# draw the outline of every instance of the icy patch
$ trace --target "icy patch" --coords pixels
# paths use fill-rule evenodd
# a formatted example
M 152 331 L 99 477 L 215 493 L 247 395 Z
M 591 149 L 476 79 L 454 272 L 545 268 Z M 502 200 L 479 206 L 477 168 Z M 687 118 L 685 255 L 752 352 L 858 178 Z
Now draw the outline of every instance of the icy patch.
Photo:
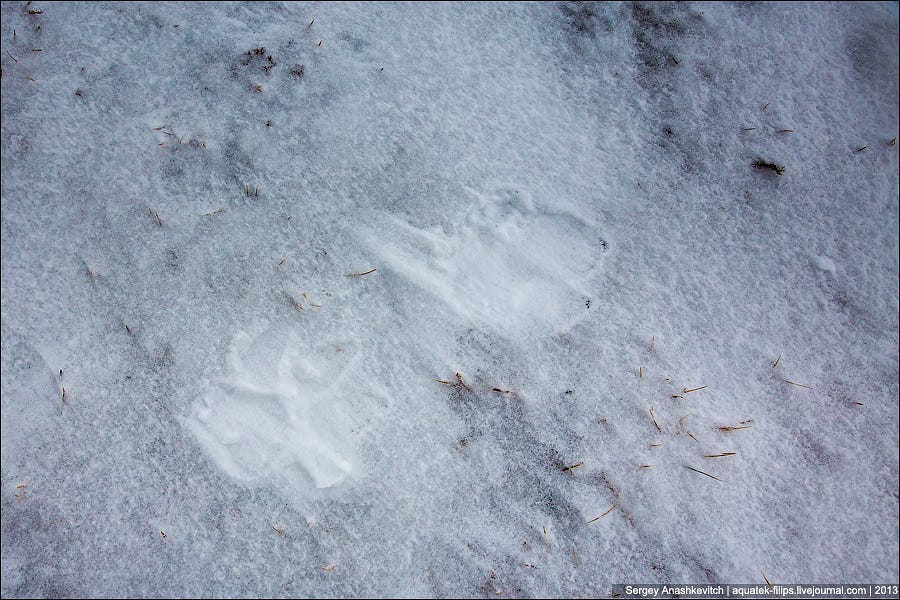
M 365 233 L 365 242 L 386 266 L 443 301 L 464 320 L 470 319 L 505 331 L 526 329 L 540 323 L 556 325 L 583 308 L 584 299 L 590 296 L 590 283 L 608 246 L 606 241 L 595 233 L 595 227 L 583 218 L 537 207 L 528 192 L 506 186 L 487 195 L 468 189 L 475 201 L 463 217 L 442 227 L 417 228 L 400 219 L 389 217 L 390 223 Z
M 241 332 L 236 336 L 231 350 L 228 375 L 211 385 L 203 401 L 196 406 L 186 422 L 202 447 L 223 471 L 237 480 L 251 484 L 272 484 L 279 488 L 300 492 L 337 486 L 358 473 L 350 436 L 352 429 L 352 412 L 346 399 L 349 392 L 349 378 L 358 359 L 342 361 L 328 357 L 327 351 L 315 352 L 308 348 L 293 334 L 277 334 L 271 330 L 255 338 Z

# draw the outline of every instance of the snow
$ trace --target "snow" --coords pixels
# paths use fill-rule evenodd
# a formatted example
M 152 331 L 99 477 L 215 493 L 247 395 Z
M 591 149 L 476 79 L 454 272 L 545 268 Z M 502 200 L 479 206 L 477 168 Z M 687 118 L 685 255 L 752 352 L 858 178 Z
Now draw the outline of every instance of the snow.
M 895 583 L 898 579 L 898 156 L 898 16 L 896 3 L 698 3 L 236 4 L 3 2 L 2 7 L 2 588 L 3 597 L 136 596 L 605 596 L 613 583 Z
M 352 463 L 346 455 L 352 433 L 344 399 L 354 391 L 348 389 L 347 369 L 332 368 L 325 360 L 316 365 L 295 336 L 278 344 L 279 332 L 270 330 L 255 340 L 242 332 L 238 333 L 231 351 L 230 378 L 219 382 L 208 392 L 203 406 L 196 406 L 193 417 L 188 423 L 201 445 L 227 474 L 243 482 L 255 482 L 261 479 L 277 486 L 289 486 L 290 493 L 301 493 L 310 488 L 329 488 L 344 481 L 353 470 Z

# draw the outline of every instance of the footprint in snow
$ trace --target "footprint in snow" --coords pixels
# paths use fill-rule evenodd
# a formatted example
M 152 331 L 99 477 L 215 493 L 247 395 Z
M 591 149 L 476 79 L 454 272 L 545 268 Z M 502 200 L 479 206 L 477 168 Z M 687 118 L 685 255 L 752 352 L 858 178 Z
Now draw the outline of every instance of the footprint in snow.
M 558 326 L 584 313 L 584 298 L 591 296 L 591 283 L 609 246 L 597 233 L 597 227 L 578 216 L 539 207 L 525 190 L 505 187 L 486 194 L 467 189 L 473 200 L 467 212 L 444 228 L 417 228 L 396 217 L 385 217 L 388 221 L 363 233 L 364 241 L 386 267 L 406 278 L 466 320 L 473 320 L 507 333 L 532 328 L 540 324 Z
M 293 494 L 303 494 L 337 486 L 359 474 L 351 437 L 354 424 L 353 398 L 360 396 L 359 386 L 352 381 L 358 374 L 359 358 L 343 353 L 338 357 L 329 355 L 329 349 L 312 350 L 291 334 L 280 334 L 273 328 L 254 338 L 244 333 L 237 334 L 231 350 L 227 375 L 210 385 L 204 399 L 199 402 L 185 422 L 202 447 L 222 470 L 235 479 L 247 484 L 270 485 Z

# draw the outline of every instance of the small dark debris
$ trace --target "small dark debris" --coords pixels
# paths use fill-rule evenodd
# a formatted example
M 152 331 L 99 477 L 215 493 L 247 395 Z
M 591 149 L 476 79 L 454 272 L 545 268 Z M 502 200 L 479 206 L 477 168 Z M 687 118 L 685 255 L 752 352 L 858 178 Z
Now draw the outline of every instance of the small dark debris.
M 585 306 L 588 310 L 589 309 L 591 304 L 591 300 L 589 299 L 588 298 L 585 302 Z
M 785 166 L 780 166 L 773 162 L 765 161 L 760 159 L 753 162 L 752 164 L 755 168 L 762 169 L 768 169 L 773 171 L 779 175 L 779 176 L 783 174 L 785 170 Z
M 566 392 L 564 393 L 568 395 L 573 393 L 573 390 L 569 389 L 565 391 Z
M 305 72 L 305 68 L 303 64 L 297 64 L 291 69 L 290 74 L 298 78 L 302 78 Z
M 867 149 L 867 145 L 863 145 L 865 146 L 860 147 L 855 150 L 855 153 L 859 153 Z
M 265 122 L 265 126 L 268 127 L 270 127 L 272 123 L 273 122 L 269 119 L 268 118 Z
M 74 93 L 75 96 L 78 97 L 83 97 L 83 93 L 81 89 L 76 89 Z

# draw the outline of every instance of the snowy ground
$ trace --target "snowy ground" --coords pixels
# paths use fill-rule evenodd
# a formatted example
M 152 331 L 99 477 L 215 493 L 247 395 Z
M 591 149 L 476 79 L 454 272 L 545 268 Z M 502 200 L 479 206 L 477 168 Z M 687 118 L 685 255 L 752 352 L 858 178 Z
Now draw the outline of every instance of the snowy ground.
M 2 3 L 2 590 L 4 596 L 595 596 L 623 582 L 822 583 L 898 582 L 898 146 L 898 4 L 215 4 L 6 2 Z

